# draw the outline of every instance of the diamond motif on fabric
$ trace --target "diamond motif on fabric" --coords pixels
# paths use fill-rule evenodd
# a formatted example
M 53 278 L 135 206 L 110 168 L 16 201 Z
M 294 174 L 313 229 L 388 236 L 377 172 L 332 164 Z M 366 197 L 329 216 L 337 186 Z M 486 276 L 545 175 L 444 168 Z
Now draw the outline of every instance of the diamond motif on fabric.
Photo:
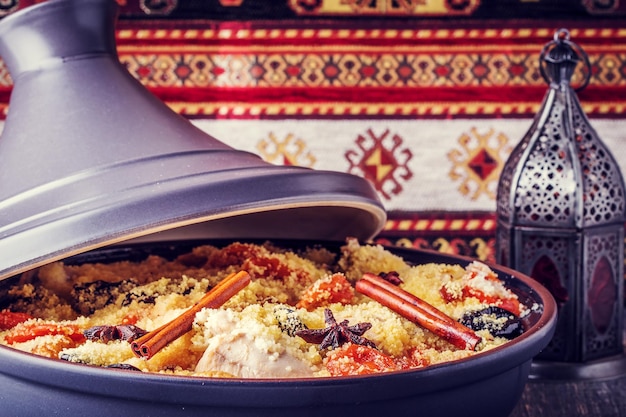
M 178 79 L 179 79 L 184 83 L 186 79 L 188 79 L 193 72 L 189 65 L 183 62 L 181 62 L 174 68 L 174 73 Z
M 154 82 L 154 76 L 156 71 L 154 62 L 156 58 L 153 56 L 133 56 L 122 62 L 126 69 L 133 75 L 147 85 L 151 82 Z
M 473 201 L 485 194 L 491 200 L 496 200 L 496 191 L 498 178 L 504 163 L 503 154 L 510 154 L 511 148 L 507 146 L 508 138 L 502 133 L 496 133 L 492 128 L 483 135 L 474 127 L 470 132 L 462 135 L 458 141 L 462 149 L 454 149 L 448 153 L 448 159 L 454 163 L 449 173 L 449 177 L 454 181 L 461 181 L 458 190 L 465 196 L 469 196 Z
M 355 141 L 358 149 L 351 149 L 345 152 L 345 156 L 349 163 L 348 172 L 361 176 L 369 180 L 375 188 L 385 199 L 389 200 L 395 195 L 399 195 L 403 190 L 403 184 L 414 176 L 407 163 L 412 159 L 412 152 L 407 148 L 403 146 L 404 140 L 397 134 L 392 134 L 389 129 L 377 136 L 370 128 L 364 134 L 359 135 Z
M 326 65 L 326 61 L 322 57 L 314 55 L 310 55 L 308 56 L 302 57 L 300 63 L 302 70 L 298 78 L 290 79 L 290 82 L 296 85 L 303 83 L 307 86 L 321 86 L 326 81 L 323 71 Z
M 405 85 L 409 84 L 416 72 L 414 67 L 412 63 L 408 61 L 408 57 L 401 57 L 398 63 L 396 70 L 398 77 L 398 81 Z
M 292 134 L 288 134 L 285 138 L 281 140 L 272 132 L 270 132 L 268 139 L 263 139 L 256 145 L 263 159 L 272 163 L 289 166 L 299 166 L 311 168 L 316 163 L 316 159 L 312 153 L 308 150 L 305 142 L 301 139 L 296 137 Z
M 498 162 L 488 151 L 484 149 L 480 149 L 471 160 L 468 161 L 468 167 L 483 181 L 488 178 L 493 171 L 498 168 Z

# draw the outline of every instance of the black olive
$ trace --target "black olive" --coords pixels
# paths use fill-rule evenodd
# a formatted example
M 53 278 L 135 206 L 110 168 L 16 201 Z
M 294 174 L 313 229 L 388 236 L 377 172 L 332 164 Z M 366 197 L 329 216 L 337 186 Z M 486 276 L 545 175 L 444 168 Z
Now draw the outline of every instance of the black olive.
M 69 353 L 65 352 L 60 354 L 59 359 L 70 362 L 75 363 L 89 364 L 87 362 L 81 359 L 76 355 L 72 353 Z
M 459 321 L 464 325 L 475 331 L 486 330 L 494 337 L 503 337 L 509 339 L 515 338 L 523 333 L 523 327 L 521 319 L 514 314 L 502 308 L 494 306 L 490 306 L 484 309 L 472 311 L 465 313 Z
M 128 370 L 137 371 L 141 372 L 142 371 L 138 368 L 132 365 L 123 363 L 115 363 L 117 364 L 113 364 L 106 366 L 106 368 L 110 368 L 123 369 Z

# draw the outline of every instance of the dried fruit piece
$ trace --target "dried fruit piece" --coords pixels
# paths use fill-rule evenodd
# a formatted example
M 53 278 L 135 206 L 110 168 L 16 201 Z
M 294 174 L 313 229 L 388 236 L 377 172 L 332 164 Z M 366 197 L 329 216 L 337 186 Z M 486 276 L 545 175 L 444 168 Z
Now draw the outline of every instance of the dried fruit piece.
M 304 291 L 300 299 L 296 305 L 299 308 L 304 308 L 310 311 L 316 308 L 326 306 L 335 303 L 348 304 L 352 302 L 354 295 L 354 290 L 347 278 L 343 274 L 338 273 L 327 276 L 316 281 Z
M 54 335 L 63 335 L 67 336 L 77 343 L 82 343 L 85 339 L 82 330 L 79 326 L 71 324 L 67 325 L 62 324 L 35 321 L 29 322 L 21 323 L 12 328 L 5 336 L 5 340 L 7 344 L 23 343 L 41 336 Z
M 523 333 L 523 326 L 521 321 L 516 315 L 505 309 L 494 306 L 490 306 L 485 309 L 467 312 L 459 322 L 475 331 L 486 330 L 494 337 L 503 337 L 509 339 L 515 338 Z
M 332 376 L 361 375 L 393 371 L 401 369 L 395 362 L 393 358 L 372 347 L 353 344 L 349 343 L 328 353 L 324 361 L 326 368 Z
M 26 321 L 33 318 L 33 316 L 27 313 L 18 312 L 14 312 L 7 310 L 2 310 L 0 313 L 0 330 L 8 330 L 14 327 L 18 324 Z
M 89 340 L 94 341 L 100 341 L 106 343 L 116 340 L 121 340 L 131 342 L 147 333 L 148 332 L 134 325 L 102 325 L 100 326 L 95 326 L 88 329 L 83 332 L 84 336 Z

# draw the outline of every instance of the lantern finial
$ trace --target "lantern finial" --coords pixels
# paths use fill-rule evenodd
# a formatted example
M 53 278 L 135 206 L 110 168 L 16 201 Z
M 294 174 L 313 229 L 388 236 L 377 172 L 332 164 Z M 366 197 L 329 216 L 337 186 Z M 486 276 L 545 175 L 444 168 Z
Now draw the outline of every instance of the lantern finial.
M 576 91 L 580 91 L 588 85 L 591 73 L 590 69 L 591 67 L 588 56 L 579 46 L 570 40 L 570 34 L 568 30 L 561 28 L 555 32 L 553 40 L 545 45 L 540 55 L 540 72 L 545 81 L 549 84 L 561 84 L 570 85 L 572 76 L 579 62 L 583 60 L 586 69 L 583 81 L 581 85 L 575 88 Z

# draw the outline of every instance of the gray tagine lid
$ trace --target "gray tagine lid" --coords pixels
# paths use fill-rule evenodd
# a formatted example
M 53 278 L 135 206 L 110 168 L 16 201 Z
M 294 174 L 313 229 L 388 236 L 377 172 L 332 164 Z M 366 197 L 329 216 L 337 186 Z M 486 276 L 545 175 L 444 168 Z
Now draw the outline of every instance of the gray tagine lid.
M 217 238 L 280 238 L 318 240 L 337 240 L 352 236 L 362 239 L 371 238 L 382 229 L 386 218 L 385 210 L 371 184 L 363 178 L 345 173 L 269 164 L 256 155 L 234 149 L 203 132 L 155 97 L 127 72 L 117 57 L 114 29 L 119 5 L 113 0 L 52 0 L 20 10 L 0 21 L 0 54 L 10 73 L 14 84 L 4 129 L 0 138 L 0 280 L 52 261 L 89 250 L 131 240 Z

